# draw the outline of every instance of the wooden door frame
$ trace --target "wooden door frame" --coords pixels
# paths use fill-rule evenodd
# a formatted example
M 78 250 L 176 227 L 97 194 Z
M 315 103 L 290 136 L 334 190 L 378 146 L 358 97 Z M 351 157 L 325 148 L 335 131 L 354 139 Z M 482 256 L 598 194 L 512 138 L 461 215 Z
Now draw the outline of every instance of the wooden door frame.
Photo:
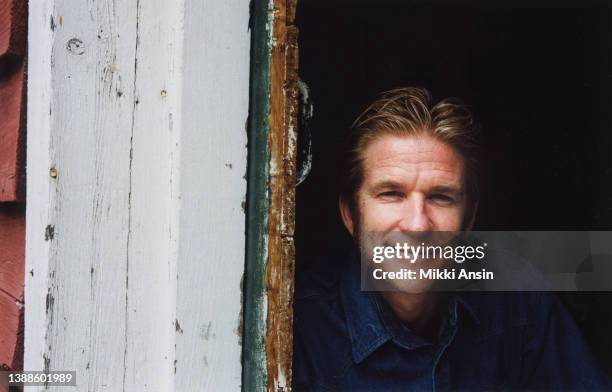
M 291 389 L 293 305 L 295 248 L 294 249 L 297 120 L 298 90 L 298 64 L 297 29 L 294 23 L 297 0 L 253 0 L 251 12 L 251 27 L 252 31 L 248 179 L 247 244 L 246 278 L 244 285 L 243 391 L 282 391 Z

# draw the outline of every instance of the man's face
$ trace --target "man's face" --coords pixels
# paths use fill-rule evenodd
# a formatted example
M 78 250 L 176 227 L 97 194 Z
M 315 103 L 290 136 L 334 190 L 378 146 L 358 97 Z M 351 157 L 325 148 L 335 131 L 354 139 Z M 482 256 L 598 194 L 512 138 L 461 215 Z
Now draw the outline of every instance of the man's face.
M 361 250 L 363 260 L 372 260 L 371 252 L 375 247 L 402 244 L 417 246 L 421 244 L 446 246 L 457 231 L 462 231 L 467 204 L 464 188 L 464 168 L 462 156 L 450 146 L 429 136 L 418 136 L 402 137 L 390 135 L 384 135 L 370 143 L 364 154 L 363 183 L 357 194 L 358 218 L 355 223 L 347 202 L 341 199 L 340 205 L 343 219 L 347 228 L 356 239 Z M 384 282 L 385 289 L 416 293 L 427 291 L 435 283 L 429 279 Z M 420 258 L 412 264 L 398 263 L 386 263 L 375 266 L 391 273 L 404 267 L 417 270 L 422 267 L 441 268 L 446 266 L 441 259 L 427 260 Z M 375 268 L 370 262 L 361 267 Z
M 393 231 L 410 232 L 455 231 L 461 230 L 467 205 L 465 194 L 463 161 L 458 152 L 445 143 L 425 135 L 404 137 L 389 135 L 383 135 L 369 144 L 364 155 L 364 176 L 362 185 L 357 194 L 359 221 L 359 228 L 355 227 L 347 203 L 341 203 L 343 221 L 352 235 L 356 232 L 389 232 Z

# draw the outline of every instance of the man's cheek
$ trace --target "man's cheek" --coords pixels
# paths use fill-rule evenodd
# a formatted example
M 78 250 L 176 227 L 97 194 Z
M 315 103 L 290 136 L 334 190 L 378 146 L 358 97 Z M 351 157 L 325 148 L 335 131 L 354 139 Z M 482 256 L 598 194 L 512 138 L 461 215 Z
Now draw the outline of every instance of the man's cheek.
M 463 210 L 460 208 L 441 208 L 432 210 L 434 226 L 434 230 L 441 231 L 451 231 L 460 230 L 462 221 L 463 214 Z
M 382 231 L 389 230 L 392 225 L 401 217 L 402 211 L 400 204 L 388 203 L 365 203 L 362 210 L 363 212 L 363 228 L 366 230 L 371 230 L 373 231 L 378 230 Z

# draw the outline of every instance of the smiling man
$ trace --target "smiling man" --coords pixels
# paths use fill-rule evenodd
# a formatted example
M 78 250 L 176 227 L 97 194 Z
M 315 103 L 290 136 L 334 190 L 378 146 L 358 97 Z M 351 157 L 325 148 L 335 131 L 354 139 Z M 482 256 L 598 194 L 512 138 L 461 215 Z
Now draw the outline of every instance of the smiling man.
M 403 88 L 384 93 L 355 122 L 348 136 L 341 169 L 340 213 L 345 226 L 355 240 L 356 252 L 346 263 L 346 268 L 337 285 L 322 287 L 308 287 L 298 290 L 295 301 L 293 382 L 295 390 L 479 390 L 505 389 L 516 390 L 588 390 L 607 389 L 608 381 L 597 369 L 574 323 L 557 300 L 549 293 L 519 292 L 497 293 L 444 293 L 434 290 L 422 281 L 379 292 L 362 291 L 358 249 L 368 246 L 370 233 L 403 233 L 416 243 L 430 241 L 432 233 L 471 230 L 478 207 L 477 156 L 477 133 L 469 109 L 450 99 L 436 103 L 425 89 Z

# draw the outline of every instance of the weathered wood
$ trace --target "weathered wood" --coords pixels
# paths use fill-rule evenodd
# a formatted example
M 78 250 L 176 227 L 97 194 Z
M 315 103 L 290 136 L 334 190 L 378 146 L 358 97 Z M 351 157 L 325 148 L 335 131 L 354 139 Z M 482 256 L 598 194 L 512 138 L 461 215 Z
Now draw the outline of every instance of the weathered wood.
M 21 370 L 23 342 L 22 329 L 24 293 L 25 219 L 25 209 L 22 203 L 1 203 L 0 208 L 0 345 L 0 368 L 6 369 Z
M 26 348 L 24 352 L 24 367 L 30 370 L 44 369 L 46 360 L 48 314 L 46 304 L 49 282 L 50 253 L 49 240 L 45 241 L 45 233 L 51 233 L 45 229 L 49 226 L 51 191 L 49 176 L 50 154 L 52 76 L 51 71 L 53 36 L 48 23 L 53 13 L 53 3 L 49 1 L 41 1 L 29 9 L 28 49 L 30 56 L 28 67 L 28 122 L 30 131 L 27 140 L 27 154 L 28 158 L 27 183 L 28 184 L 26 218 L 26 262 L 25 301 L 28 305 L 25 315 L 25 334 Z
M 276 0 L 274 4 L 272 24 L 271 64 L 270 73 L 270 112 L 269 116 L 270 132 L 269 136 L 270 154 L 270 197 L 268 257 L 266 269 L 267 309 L 267 333 L 266 340 L 268 391 L 280 391 L 290 389 L 291 383 L 294 267 L 295 251 L 294 247 L 296 163 L 297 150 L 296 146 L 298 91 L 297 29 L 293 24 L 296 2 L 289 0 Z
M 26 269 L 34 274 L 26 274 L 25 367 L 29 370 L 75 370 L 80 390 L 122 390 L 130 378 L 126 371 L 130 337 L 127 290 L 130 223 L 132 215 L 130 203 L 132 139 L 136 96 L 135 85 L 136 44 L 138 36 L 137 3 L 107 1 L 80 3 L 58 0 L 33 3 L 30 12 L 29 35 L 28 146 Z M 150 261 L 152 267 L 159 262 L 159 257 Z M 57 176 L 49 175 L 52 168 Z
M 25 208 L 20 204 L 12 203 L 8 204 L 4 203 L 0 205 L 0 345 L 0 368 L 6 369 L 21 370 L 22 357 L 23 353 L 22 334 L 21 334 L 23 315 L 23 294 L 25 239 Z
M 246 157 L 246 131 L 249 51 L 248 2 L 242 0 L 198 2 L 194 0 L 117 2 L 110 0 L 77 3 L 67 0 L 37 1 L 30 12 L 29 120 L 31 125 L 28 135 L 27 262 L 26 299 L 26 342 L 25 365 L 28 370 L 69 369 L 77 371 L 78 390 L 140 391 L 233 390 L 240 389 L 240 350 L 241 279 L 244 267 L 244 212 Z
M 248 118 L 250 41 L 248 0 L 185 0 L 182 80 L 180 156 L 175 156 L 180 168 L 179 176 L 172 176 L 177 179 L 180 202 L 180 213 L 178 217 L 179 237 L 176 248 L 178 255 L 177 271 L 176 318 L 180 324 L 176 339 L 176 391 L 238 391 L 241 385 L 242 299 L 242 280 L 245 264 L 245 215 L 247 155 L 247 135 L 245 127 Z
M 3 327 L 0 331 L 0 345 L 2 345 L 2 349 L 0 352 L 0 369 L 15 369 L 12 364 L 15 362 L 16 356 L 20 354 L 19 330 L 22 304 L 4 292 L 0 290 L 0 308 L 2 308 L 2 313 L 0 313 L 0 322 Z
M 242 390 L 248 392 L 260 392 L 266 390 L 267 378 L 266 340 L 267 322 L 267 302 L 265 278 L 265 271 L 268 254 L 269 175 L 270 171 L 269 163 L 270 155 L 268 139 L 269 129 L 270 95 L 270 20 L 272 1 L 253 0 L 250 23 L 251 37 L 251 83 L 249 105 L 248 140 L 249 151 L 248 156 L 247 227 L 247 248 L 245 272 L 245 278 L 243 283 L 244 293 L 243 385 Z
M 11 203 L 3 204 L 0 204 L 0 290 L 19 301 L 23 301 L 24 275 L 25 237 L 25 209 L 22 204 Z
M 180 128 L 174 128 L 175 120 L 180 125 L 180 73 L 182 37 L 181 8 L 169 1 L 138 1 L 136 21 L 134 76 L 134 99 L 129 168 L 130 184 L 129 210 L 130 214 L 126 267 L 127 271 L 125 359 L 124 391 L 136 391 L 173 390 L 174 380 L 176 300 L 177 269 L 176 242 L 180 235 L 175 216 L 179 205 L 177 183 L 181 167 L 172 159 L 179 156 Z
M 249 171 L 248 246 L 245 312 L 244 384 L 243 391 L 289 390 L 291 386 L 293 295 L 294 269 L 294 214 L 296 171 L 296 147 L 298 88 L 297 83 L 297 30 L 293 23 L 296 2 L 283 0 L 254 1 L 252 20 L 253 37 L 252 46 L 250 123 L 249 144 Z
M 0 57 L 7 56 L 15 56 L 20 57 L 25 53 L 27 30 L 27 1 L 23 0 L 0 0 Z
M 4 78 L 0 78 L 0 202 L 8 202 L 23 201 L 25 184 L 24 173 L 24 168 L 25 116 L 25 60 L 21 59 L 5 60 L 4 71 L 8 73 Z
M 12 202 L 12 203 L 0 203 L 0 368 L 4 369 L 21 370 L 23 354 L 23 325 L 25 229 L 25 209 L 22 203 L 14 203 L 23 201 L 25 184 L 25 82 L 25 78 L 26 14 L 27 2 L 21 1 L 0 0 L 0 202 Z M 0 387 L 3 392 L 8 387 Z

